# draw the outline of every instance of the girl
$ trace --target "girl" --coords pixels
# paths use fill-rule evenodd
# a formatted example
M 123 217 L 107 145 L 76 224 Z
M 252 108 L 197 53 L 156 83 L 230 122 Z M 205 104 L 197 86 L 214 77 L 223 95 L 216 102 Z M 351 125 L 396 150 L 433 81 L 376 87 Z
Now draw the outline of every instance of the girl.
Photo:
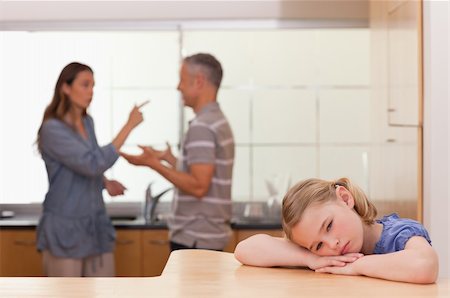
M 138 106 L 133 108 L 126 123 L 109 145 L 99 147 L 95 136 L 93 119 L 86 113 L 92 99 L 94 84 L 93 71 L 89 66 L 74 62 L 67 65 L 62 71 L 56 84 L 52 101 L 46 108 L 41 126 L 38 132 L 37 145 L 47 168 L 49 187 L 43 206 L 43 213 L 37 229 L 37 249 L 43 252 L 44 272 L 49 276 L 114 276 L 114 258 L 112 252 L 114 247 L 115 233 L 106 211 L 102 196 L 102 189 L 105 188 L 111 196 L 124 194 L 125 187 L 118 181 L 105 179 L 103 173 L 114 164 L 119 156 L 118 152 L 132 130 L 144 120 Z
M 283 199 L 282 212 L 282 223 L 287 239 L 277 238 L 262 234 L 253 236 L 239 243 L 235 251 L 235 259 L 246 265 L 267 267 L 276 266 L 305 266 L 318 272 L 349 275 L 362 275 L 390 280 L 417 283 L 434 283 L 438 273 L 438 257 L 431 245 L 431 241 L 425 228 L 419 222 L 400 218 L 395 214 L 384 217 L 380 220 L 375 220 L 377 213 L 375 206 L 369 201 L 362 190 L 345 178 L 335 181 L 327 181 L 319 179 L 308 179 L 298 183 L 290 189 Z

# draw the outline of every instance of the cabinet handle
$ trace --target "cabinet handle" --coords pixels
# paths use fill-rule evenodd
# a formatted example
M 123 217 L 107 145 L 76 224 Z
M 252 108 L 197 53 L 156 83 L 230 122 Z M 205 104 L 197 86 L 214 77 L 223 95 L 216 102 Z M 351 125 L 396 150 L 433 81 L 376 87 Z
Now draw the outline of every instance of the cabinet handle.
M 396 112 L 396 108 L 389 108 L 388 107 L 387 112 L 391 113 L 392 112 Z
M 116 242 L 116 244 L 122 245 L 126 245 L 133 244 L 134 242 L 133 240 L 125 239 L 127 240 L 117 239 Z
M 149 240 L 148 243 L 152 245 L 164 245 L 169 244 L 169 241 L 167 240 L 156 239 L 154 240 Z
M 16 245 L 23 246 L 33 246 L 35 245 L 35 241 L 33 240 L 27 240 L 21 239 L 23 240 L 14 240 L 14 244 Z

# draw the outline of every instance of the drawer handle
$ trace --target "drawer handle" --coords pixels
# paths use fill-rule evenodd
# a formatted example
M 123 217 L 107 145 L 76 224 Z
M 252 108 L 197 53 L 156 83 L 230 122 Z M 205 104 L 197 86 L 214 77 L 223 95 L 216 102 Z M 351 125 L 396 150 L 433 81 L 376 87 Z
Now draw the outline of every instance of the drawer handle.
M 132 240 L 128 240 L 130 239 L 125 240 L 117 239 L 116 242 L 117 244 L 122 245 L 129 245 L 134 243 L 134 241 Z
M 169 241 L 167 240 L 156 239 L 154 240 L 149 240 L 148 243 L 154 245 L 164 245 L 169 244 Z
M 14 244 L 16 245 L 25 246 L 34 246 L 36 242 L 33 240 L 14 240 Z

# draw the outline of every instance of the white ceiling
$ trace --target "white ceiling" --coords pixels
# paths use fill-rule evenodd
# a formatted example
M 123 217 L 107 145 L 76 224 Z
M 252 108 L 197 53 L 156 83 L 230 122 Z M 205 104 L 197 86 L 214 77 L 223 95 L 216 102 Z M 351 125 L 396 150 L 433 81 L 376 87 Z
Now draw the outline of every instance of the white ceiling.
M 0 0 L 0 22 L 73 21 L 146 21 L 192 20 L 267 19 L 303 19 L 307 20 L 322 19 L 367 21 L 369 12 L 369 5 L 368 0 L 305 0 L 289 1 L 285 0 L 245 1 L 241 0 L 221 1 L 216 0 L 178 1 L 169 0 L 163 1 L 57 1 L 42 1 Z

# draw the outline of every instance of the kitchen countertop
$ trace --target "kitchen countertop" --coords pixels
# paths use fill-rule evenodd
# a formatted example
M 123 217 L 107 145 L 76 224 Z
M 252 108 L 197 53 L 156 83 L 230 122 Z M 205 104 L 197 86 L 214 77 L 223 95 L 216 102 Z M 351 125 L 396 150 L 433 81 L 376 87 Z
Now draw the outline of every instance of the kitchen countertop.
M 16 215 L 12 218 L 0 219 L 0 229 L 19 229 L 34 228 L 38 225 L 39 218 L 38 216 L 24 215 Z M 119 229 L 167 229 L 167 224 L 163 221 L 159 221 L 150 224 L 145 222 L 144 217 L 137 217 L 136 219 L 122 220 L 120 219 L 116 220 L 112 220 L 114 226 Z M 273 220 L 269 220 L 249 221 L 241 219 L 232 219 L 231 226 L 234 229 L 259 229 L 263 230 L 268 229 L 281 229 L 281 223 Z
M 229 253 L 200 250 L 182 250 L 173 252 L 161 276 L 148 278 L 0 278 L 0 297 L 180 297 L 275 297 L 279 298 L 288 297 L 392 297 L 449 297 L 450 278 L 440 279 L 435 284 L 427 285 L 420 285 L 389 281 L 359 276 L 347 276 L 317 273 L 306 269 L 263 268 L 243 266 Z

